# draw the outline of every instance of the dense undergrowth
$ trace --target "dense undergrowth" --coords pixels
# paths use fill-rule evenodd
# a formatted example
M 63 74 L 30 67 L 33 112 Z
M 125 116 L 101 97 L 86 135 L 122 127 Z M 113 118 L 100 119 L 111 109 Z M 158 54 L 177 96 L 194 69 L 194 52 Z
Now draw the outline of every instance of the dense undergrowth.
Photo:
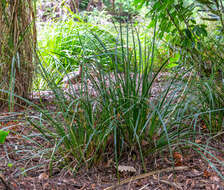
M 120 159 L 128 155 L 136 155 L 142 162 L 143 169 L 145 169 L 144 157 L 151 154 L 169 150 L 171 159 L 175 149 L 183 147 L 191 148 L 203 155 L 206 153 L 223 164 L 209 152 L 209 142 L 199 144 L 195 140 L 199 136 L 210 136 L 209 140 L 214 136 L 219 137 L 222 142 L 224 127 L 224 93 L 223 70 L 224 58 L 223 51 L 223 36 L 218 33 L 219 26 L 215 32 L 205 29 L 205 23 L 198 24 L 191 20 L 182 20 L 188 26 L 185 21 L 192 24 L 190 28 L 180 29 L 183 25 L 179 22 L 177 27 L 174 23 L 163 23 L 162 16 L 163 12 L 159 12 L 160 18 L 153 17 L 151 29 L 136 23 L 114 23 L 114 27 L 108 26 L 104 27 L 96 23 L 86 23 L 77 15 L 70 15 L 68 19 L 49 24 L 44 30 L 39 41 L 39 48 L 37 53 L 39 57 L 38 70 L 34 84 L 34 89 L 51 89 L 55 96 L 53 103 L 56 109 L 50 110 L 43 105 L 39 107 L 28 100 L 24 100 L 38 112 L 37 116 L 27 116 L 27 121 L 40 132 L 43 139 L 54 145 L 53 149 L 46 150 L 45 156 L 50 156 L 51 160 L 50 167 L 55 163 L 61 167 L 66 167 L 73 171 L 83 166 L 89 167 L 106 159 L 113 159 L 118 167 Z M 69 72 L 74 70 L 82 64 L 81 81 L 78 86 L 78 90 L 70 84 L 70 91 L 65 91 L 62 87 L 61 79 Z M 159 75 L 165 71 L 170 73 L 162 84 L 158 95 L 153 93 L 154 87 L 158 82 Z M 168 24 L 172 32 L 165 31 L 163 24 Z M 218 168 L 212 168 L 223 178 L 222 174 L 218 173 Z M 159 9 L 159 5 L 155 5 L 153 9 Z M 211 166 L 212 160 L 207 159 Z

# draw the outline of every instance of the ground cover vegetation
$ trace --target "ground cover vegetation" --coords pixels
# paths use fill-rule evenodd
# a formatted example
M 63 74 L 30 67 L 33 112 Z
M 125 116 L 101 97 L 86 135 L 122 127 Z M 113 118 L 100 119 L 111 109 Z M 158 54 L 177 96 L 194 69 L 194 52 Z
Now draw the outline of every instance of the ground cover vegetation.
M 177 0 L 162 1 L 158 0 L 114 0 L 36 1 L 28 3 L 24 1 L 13 2 L 7 0 L 0 4 L 0 26 L 5 35 L 0 35 L 0 79 L 1 105 L 0 126 L 1 160 L 4 170 L 0 170 L 0 180 L 5 188 L 11 188 L 11 183 L 4 178 L 8 171 L 14 171 L 13 176 L 37 175 L 39 180 L 58 175 L 78 174 L 97 166 L 113 171 L 113 180 L 123 178 L 122 172 L 145 173 L 149 176 L 157 173 L 147 173 L 152 167 L 159 173 L 189 169 L 190 164 L 184 161 L 191 155 L 198 159 L 195 163 L 203 164 L 202 177 L 210 180 L 212 187 L 218 189 L 224 186 L 224 165 L 223 161 L 224 153 L 223 145 L 224 141 L 224 53 L 224 0 L 218 0 Z M 178 189 L 198 188 L 186 182 L 172 183 L 167 179 L 160 182 Z M 128 182 L 137 190 L 137 184 L 131 184 L 133 177 L 106 189 L 131 189 L 131 186 L 120 186 Z M 159 171 L 154 162 L 159 158 L 167 162 L 170 169 Z M 102 189 L 109 186 L 101 181 L 102 186 L 80 187 L 86 189 Z M 145 177 L 141 175 L 133 178 L 137 180 Z M 20 12 L 25 7 L 26 12 Z M 28 185 L 24 189 L 32 187 Z

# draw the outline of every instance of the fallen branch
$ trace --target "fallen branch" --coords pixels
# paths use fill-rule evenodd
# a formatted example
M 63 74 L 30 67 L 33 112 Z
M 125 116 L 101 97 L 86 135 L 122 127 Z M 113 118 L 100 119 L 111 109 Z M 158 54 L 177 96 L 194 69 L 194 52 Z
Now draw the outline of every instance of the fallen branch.
M 113 189 L 118 187 L 119 186 L 123 185 L 127 183 L 129 183 L 133 181 L 141 179 L 157 174 L 164 172 L 167 172 L 176 171 L 190 169 L 186 166 L 183 166 L 179 167 L 172 167 L 164 169 L 154 171 L 143 174 L 136 176 L 128 178 L 124 180 L 119 183 L 119 182 L 112 186 L 106 188 L 103 190 L 113 190 Z

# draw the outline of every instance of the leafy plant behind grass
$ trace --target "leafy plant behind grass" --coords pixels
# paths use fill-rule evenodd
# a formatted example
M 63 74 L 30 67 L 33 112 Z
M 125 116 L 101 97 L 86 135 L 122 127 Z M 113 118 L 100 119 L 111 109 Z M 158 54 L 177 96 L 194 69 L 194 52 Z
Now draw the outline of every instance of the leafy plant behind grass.
M 120 22 L 127 22 L 131 20 L 135 20 L 133 18 L 140 13 L 135 8 L 132 0 L 117 0 L 112 3 L 108 1 L 105 1 L 106 8 L 105 9 L 109 12 L 107 13 L 111 14 L 114 19 Z
M 173 51 L 180 51 L 182 55 L 184 53 L 184 58 L 187 59 L 187 65 L 193 65 L 195 70 L 199 73 L 201 77 L 209 77 L 212 71 L 213 75 L 218 73 L 217 65 L 222 64 L 223 66 L 223 60 L 221 63 L 217 63 L 211 60 L 215 51 L 219 52 L 219 46 L 213 45 L 207 41 L 210 37 L 210 33 L 216 31 L 217 35 L 216 36 L 219 40 L 223 40 L 223 30 L 224 26 L 223 17 L 223 0 L 212 1 L 208 1 L 194 0 L 196 1 L 183 0 L 177 1 L 173 0 L 167 1 L 153 0 L 149 2 L 145 0 L 136 0 L 135 4 L 141 8 L 144 4 L 148 5 L 149 13 L 151 20 L 149 27 L 152 27 L 156 25 L 159 27 L 158 34 L 160 38 L 168 37 L 168 43 L 170 44 Z M 208 20 L 214 26 L 212 31 L 207 29 L 208 23 L 203 21 Z M 215 54 L 215 59 L 219 59 L 219 55 Z M 215 36 L 211 39 L 216 42 Z M 224 53 L 221 53 L 222 58 Z M 211 53 L 213 55 L 210 57 Z
M 45 58 L 49 57 L 49 54 L 58 58 L 62 62 L 64 67 L 72 69 L 72 65 L 79 65 L 82 58 L 83 49 L 80 43 L 80 39 L 82 42 L 82 44 L 85 49 L 87 55 L 90 55 L 88 56 L 104 53 L 104 50 L 99 46 L 99 42 L 93 38 L 91 33 L 95 33 L 100 37 L 102 41 L 107 43 L 107 48 L 109 49 L 115 46 L 116 40 L 114 36 L 106 30 L 102 29 L 98 26 L 93 25 L 89 23 L 85 23 L 83 20 L 75 21 L 73 20 L 76 19 L 72 17 L 65 21 L 58 21 L 57 23 L 53 23 L 46 28 L 46 32 L 50 34 L 48 37 L 45 33 L 40 42 L 39 47 L 43 50 L 42 54 Z M 109 64 L 108 60 L 100 59 L 100 55 L 98 58 L 102 64 Z M 52 63 L 50 59 L 48 64 Z
M 89 62 L 94 61 L 98 61 L 106 70 L 110 70 L 114 67 L 110 57 L 103 55 L 106 53 L 104 48 L 101 46 L 99 41 L 95 37 L 94 39 L 94 34 L 97 35 L 106 46 L 109 51 L 114 48 L 116 43 L 116 39 L 114 35 L 110 32 L 106 30 L 99 26 L 84 22 L 80 17 L 75 14 L 69 18 L 65 21 L 59 21 L 48 25 L 42 28 L 43 35 L 39 37 L 39 44 L 40 56 L 44 61 L 44 66 L 49 72 L 53 74 L 57 73 L 57 77 L 56 82 L 59 83 L 64 75 L 63 72 L 66 71 L 68 72 L 76 70 L 83 61 L 83 51 L 85 50 L 87 56 L 89 56 Z M 35 88 L 41 88 L 41 84 L 45 83 L 39 78 L 41 78 L 39 73 L 37 76 L 38 83 L 36 80 Z M 92 60 L 91 57 L 94 57 L 95 60 Z M 78 19 L 78 22 L 73 20 Z M 111 57 L 115 57 L 112 54 Z

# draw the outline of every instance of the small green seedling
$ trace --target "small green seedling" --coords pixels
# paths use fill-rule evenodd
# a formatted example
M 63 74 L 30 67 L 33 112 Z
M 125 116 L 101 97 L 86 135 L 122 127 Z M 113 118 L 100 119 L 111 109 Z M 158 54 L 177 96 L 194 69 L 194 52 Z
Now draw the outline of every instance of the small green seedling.
M 6 131 L 0 130 L 0 144 L 2 144 L 6 141 L 5 140 L 9 133 L 9 131 Z
M 14 167 L 13 166 L 13 164 L 12 163 L 8 163 L 7 167 L 8 166 L 10 168 Z

